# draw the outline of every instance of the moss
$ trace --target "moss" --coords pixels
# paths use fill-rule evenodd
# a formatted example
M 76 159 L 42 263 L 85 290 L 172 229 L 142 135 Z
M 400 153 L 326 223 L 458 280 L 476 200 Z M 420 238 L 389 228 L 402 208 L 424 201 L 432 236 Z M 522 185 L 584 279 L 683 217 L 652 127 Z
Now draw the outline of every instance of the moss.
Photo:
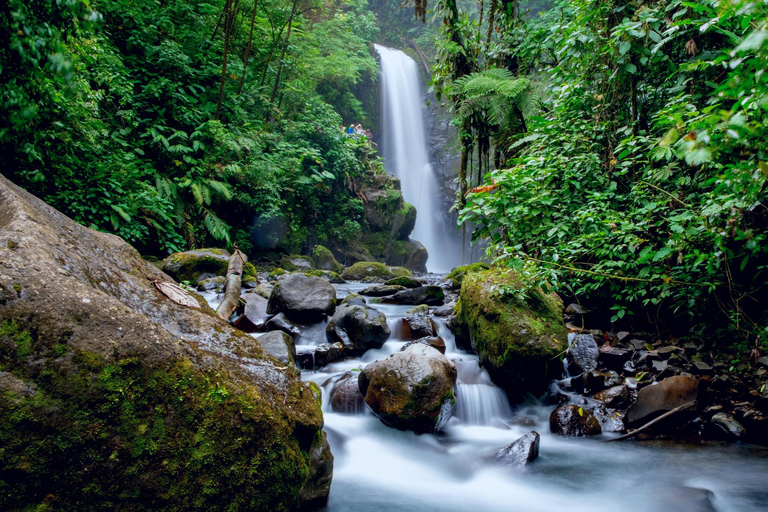
M 503 387 L 514 397 L 519 397 L 526 392 L 539 392 L 545 389 L 552 377 L 559 371 L 557 362 L 552 360 L 567 347 L 567 336 L 562 318 L 562 303 L 554 296 L 545 294 L 540 290 L 525 290 L 514 273 L 499 268 L 465 274 L 459 301 L 455 310 L 459 331 L 469 336 L 476 351 L 496 382 Z
M 463 282 L 465 276 L 469 273 L 487 270 L 490 268 L 486 263 L 480 262 L 468 265 L 457 267 L 450 272 L 445 278 L 456 288 L 460 288 Z
M 290 255 L 290 256 L 283 258 L 280 263 L 280 267 L 290 272 L 295 271 L 303 271 L 316 268 L 315 263 L 309 256 L 295 255 Z
M 0 326 L 0 338 L 5 338 L 13 344 L 11 350 L 17 359 L 22 359 L 27 357 L 32 354 L 33 339 L 29 331 L 20 328 L 14 320 L 5 320 Z
M 312 251 L 312 256 L 318 269 L 331 271 L 339 273 L 342 272 L 344 267 L 338 262 L 331 251 L 322 245 L 316 245 Z
M 254 265 L 250 262 L 246 262 L 243 268 L 243 274 L 244 278 L 246 277 L 250 277 L 257 280 L 258 278 L 258 271 Z
M 332 271 L 324 270 L 313 270 L 301 272 L 306 276 L 319 277 L 325 279 L 331 283 L 341 283 L 345 282 L 338 273 Z
M 411 277 L 405 276 L 401 276 L 389 280 L 384 283 L 386 285 L 398 286 L 402 286 L 408 288 L 416 288 L 422 286 L 422 283 L 416 280 Z
M 344 270 L 341 277 L 347 280 L 361 280 L 366 277 L 376 277 L 388 280 L 400 276 L 410 276 L 411 272 L 404 268 L 400 267 L 390 267 L 382 263 L 376 262 L 358 262 Z
M 190 282 L 197 284 L 201 278 L 219 275 L 225 275 L 228 267 L 229 252 L 221 249 L 209 248 L 171 254 L 163 261 L 163 270 L 179 282 Z
M 277 268 L 269 273 L 268 277 L 268 281 L 272 281 L 276 280 L 279 276 L 287 274 L 288 272 L 282 268 Z
M 19 284 L 13 284 L 12 287 L 16 294 L 20 296 L 20 295 L 22 291 L 22 286 Z

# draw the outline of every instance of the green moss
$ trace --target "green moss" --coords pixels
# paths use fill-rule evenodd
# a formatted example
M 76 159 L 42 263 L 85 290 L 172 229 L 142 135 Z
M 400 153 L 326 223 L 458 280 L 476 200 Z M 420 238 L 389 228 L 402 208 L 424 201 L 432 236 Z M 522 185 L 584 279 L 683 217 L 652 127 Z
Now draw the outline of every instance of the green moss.
M 403 286 L 407 288 L 416 288 L 422 286 L 422 283 L 408 276 L 401 276 L 389 280 L 384 283 L 386 285 L 399 286 Z
M 304 271 L 308 269 L 315 269 L 315 264 L 311 257 L 299 255 L 291 255 L 282 259 L 280 263 L 280 267 L 290 272 L 295 271 Z
M 460 288 L 463 282 L 465 276 L 469 273 L 487 270 L 490 268 L 486 263 L 480 262 L 468 265 L 457 267 L 450 272 L 446 277 L 447 280 L 453 284 L 454 288 Z
M 342 272 L 344 267 L 338 262 L 331 251 L 322 245 L 316 245 L 312 251 L 312 256 L 318 269 L 331 271 L 339 273 Z
M 244 278 L 246 277 L 250 277 L 257 280 L 258 278 L 258 272 L 256 268 L 252 263 L 248 262 L 244 264 L 243 270 L 243 274 Z
M 13 284 L 12 286 L 13 290 L 18 294 L 16 295 L 20 295 L 22 291 L 22 286 L 19 284 Z
M 398 274 L 393 271 L 396 267 L 390 267 L 382 263 L 376 262 L 358 262 L 344 270 L 341 277 L 346 280 L 361 280 L 367 277 L 376 277 L 384 279 L 391 279 L 400 275 L 410 275 L 409 271 L 405 268 L 405 274 L 398 270 Z
M 279 276 L 284 275 L 288 273 L 287 271 L 281 268 L 278 268 L 270 272 L 267 279 L 270 281 L 272 281 L 276 280 Z
M 0 326 L 0 337 L 9 339 L 13 345 L 12 349 L 16 358 L 21 359 L 25 358 L 31 355 L 33 351 L 33 340 L 29 331 L 20 328 L 14 320 L 5 320 Z

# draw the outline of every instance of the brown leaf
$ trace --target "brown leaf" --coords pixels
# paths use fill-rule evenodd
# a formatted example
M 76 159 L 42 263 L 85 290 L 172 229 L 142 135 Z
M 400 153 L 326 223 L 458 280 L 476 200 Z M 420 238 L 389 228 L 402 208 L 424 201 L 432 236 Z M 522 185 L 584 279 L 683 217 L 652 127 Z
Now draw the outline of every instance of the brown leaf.
M 193 308 L 200 308 L 199 303 L 184 289 L 174 283 L 166 281 L 154 280 L 153 283 L 159 291 L 165 295 L 174 302 L 180 305 Z

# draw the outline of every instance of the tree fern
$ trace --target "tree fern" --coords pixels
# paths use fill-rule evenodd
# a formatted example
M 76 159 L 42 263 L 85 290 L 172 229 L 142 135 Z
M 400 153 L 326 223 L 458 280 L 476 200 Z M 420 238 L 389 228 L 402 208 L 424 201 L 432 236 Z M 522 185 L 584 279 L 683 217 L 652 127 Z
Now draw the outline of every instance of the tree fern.
M 506 119 L 515 108 L 519 109 L 525 117 L 527 112 L 530 116 L 538 105 L 536 90 L 527 78 L 517 78 L 507 69 L 493 68 L 460 77 L 453 82 L 452 88 L 455 94 L 461 95 L 463 99 L 459 105 L 457 115 L 462 118 L 466 118 L 477 112 L 486 111 L 491 122 L 498 125 L 503 125 Z

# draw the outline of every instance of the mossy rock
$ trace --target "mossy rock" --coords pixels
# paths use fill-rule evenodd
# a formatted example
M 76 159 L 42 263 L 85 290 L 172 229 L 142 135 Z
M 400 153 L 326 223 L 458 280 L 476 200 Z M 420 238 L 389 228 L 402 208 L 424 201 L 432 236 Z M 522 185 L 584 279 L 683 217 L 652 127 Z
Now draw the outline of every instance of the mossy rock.
M 226 275 L 230 253 L 222 249 L 212 248 L 208 248 L 175 253 L 168 256 L 163 262 L 163 266 L 162 270 L 167 274 L 179 282 L 187 282 L 197 285 L 201 280 L 212 277 Z
M 446 277 L 446 280 L 449 281 L 454 289 L 459 289 L 463 282 L 465 276 L 469 273 L 487 270 L 490 268 L 488 264 L 481 262 L 471 264 L 454 268 Z
M 414 228 L 416 223 L 417 211 L 415 207 L 409 203 L 404 203 L 403 208 L 395 214 L 393 230 L 396 234 L 397 238 L 401 240 L 407 240 Z
M 417 288 L 424 285 L 420 281 L 408 276 L 401 276 L 387 281 L 383 284 L 390 286 L 402 286 L 406 288 Z
M 402 267 L 391 267 L 382 263 L 376 262 L 358 262 L 344 270 L 340 277 L 346 280 L 361 280 L 367 277 L 375 277 L 387 280 L 397 277 L 413 275 L 409 270 Z
M 318 277 L 322 278 L 331 283 L 338 284 L 345 283 L 345 281 L 337 272 L 325 270 L 315 270 L 300 272 L 306 276 L 311 276 Z
M 289 272 L 312 270 L 316 268 L 315 262 L 309 256 L 295 255 L 291 255 L 282 259 L 279 266 Z
M 275 281 L 281 276 L 288 274 L 289 272 L 282 268 L 278 268 L 271 271 L 268 275 L 267 280 L 271 282 Z
M 493 269 L 466 273 L 461 288 L 460 297 L 455 310 L 456 316 L 457 337 L 467 336 L 495 383 L 505 389 L 512 398 L 518 399 L 528 392 L 538 395 L 545 391 L 552 379 L 560 375 L 562 371 L 561 354 L 567 348 L 567 335 L 562 316 L 562 303 L 556 295 L 543 293 L 540 289 L 524 289 L 516 273 L 505 269 Z
M 219 509 L 289 511 L 299 506 L 300 492 L 310 481 L 328 481 L 327 463 L 313 468 L 313 452 L 323 451 L 321 407 L 311 387 L 292 372 L 280 371 L 275 360 L 250 337 L 220 320 L 200 295 L 189 293 L 197 307 L 180 306 L 155 288 L 151 281 L 168 279 L 119 238 L 82 227 L 0 176 L 0 259 L 3 263 L 0 291 L 0 510 L 215 510 Z M 15 283 L 21 286 L 20 295 L 9 293 Z M 6 240 L 19 242 L 14 248 Z
M 312 255 L 317 269 L 331 271 L 337 273 L 342 272 L 344 267 L 338 262 L 331 251 L 324 246 L 318 245 L 313 248 Z

